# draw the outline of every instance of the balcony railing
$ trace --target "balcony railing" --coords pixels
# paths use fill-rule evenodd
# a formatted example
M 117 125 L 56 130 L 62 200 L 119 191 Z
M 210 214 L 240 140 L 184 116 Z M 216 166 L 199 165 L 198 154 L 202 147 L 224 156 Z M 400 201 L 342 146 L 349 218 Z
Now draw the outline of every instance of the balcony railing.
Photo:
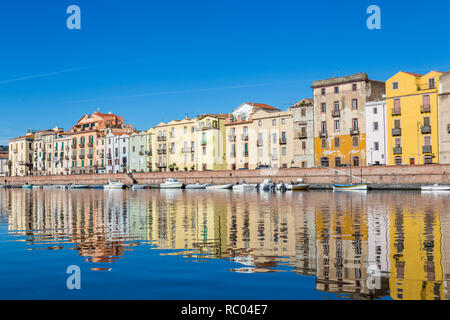
M 340 110 L 332 110 L 332 114 L 331 112 L 332 117 L 340 117 Z
M 359 128 L 351 128 L 350 131 L 350 135 L 355 136 L 355 135 L 359 135 Z
M 167 150 L 165 149 L 158 149 L 157 151 L 159 155 L 166 154 L 167 152 Z
M 287 139 L 285 138 L 280 138 L 279 140 L 279 144 L 282 145 L 288 144 L 287 143 Z
M 80 148 L 84 148 L 85 144 L 84 146 L 84 143 L 80 143 L 79 146 Z
M 76 144 L 72 144 L 71 147 L 72 149 L 76 149 L 77 147 L 77 145 Z
M 427 134 L 431 133 L 431 126 L 429 125 L 425 125 L 421 127 L 421 133 L 423 134 Z
M 88 147 L 93 147 L 95 145 L 92 143 L 88 143 L 88 145 L 87 143 Z
M 182 152 L 183 153 L 189 153 L 194 152 L 194 148 L 192 147 L 183 147 Z
M 422 152 L 425 153 L 432 153 L 432 146 L 423 146 L 422 148 Z
M 236 136 L 234 135 L 229 135 L 228 138 L 229 142 L 235 142 L 236 140 Z
M 166 136 L 158 136 L 157 139 L 157 141 L 166 141 L 167 137 L 166 139 Z
M 319 133 L 319 137 L 322 138 L 326 138 L 327 136 L 327 132 L 325 129 L 324 131 L 320 131 Z
M 112 160 L 112 154 L 108 154 L 107 153 L 106 158 L 110 160 L 111 158 Z
M 430 113 L 431 111 L 431 106 L 429 105 L 421 105 L 421 113 Z
M 397 109 L 393 108 L 392 111 L 392 116 L 400 116 L 401 114 L 401 109 Z
M 77 156 L 76 155 L 72 155 L 71 158 L 72 160 L 76 160 L 77 158 Z
M 144 154 L 144 151 L 140 151 L 139 154 L 141 156 L 145 155 Z
M 65 160 L 69 160 L 69 156 L 66 155 L 64 158 Z
M 257 139 L 257 147 L 262 147 L 263 145 L 263 141 L 259 139 Z
M 87 155 L 89 159 L 93 159 L 93 154 L 89 154 Z
M 306 139 L 307 137 L 307 133 L 305 132 L 301 132 L 298 134 L 298 138 L 301 139 Z
M 241 137 L 242 141 L 248 141 L 248 134 L 242 134 Z
M 396 155 L 402 154 L 402 147 L 394 147 L 393 150 L 393 154 Z
M 206 140 L 202 140 L 201 143 L 202 146 L 206 146 L 207 145 L 207 141 Z
M 80 159 L 84 159 L 85 157 L 85 155 L 84 154 L 80 154 L 79 157 Z
M 393 128 L 392 131 L 392 136 L 401 136 L 401 128 Z
M 248 157 L 249 154 L 248 151 L 243 151 L 243 155 L 244 157 Z

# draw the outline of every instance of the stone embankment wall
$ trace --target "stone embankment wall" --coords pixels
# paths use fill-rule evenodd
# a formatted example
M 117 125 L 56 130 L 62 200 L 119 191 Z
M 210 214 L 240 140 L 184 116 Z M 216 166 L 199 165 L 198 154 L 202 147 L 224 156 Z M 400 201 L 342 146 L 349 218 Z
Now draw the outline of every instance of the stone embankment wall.
M 141 173 L 134 173 L 133 177 L 138 183 L 155 184 L 163 182 L 167 178 L 175 178 L 185 183 L 194 183 L 198 181 L 202 183 L 233 183 L 245 181 L 249 183 L 261 183 L 264 179 L 269 178 L 276 182 L 282 181 L 286 183 L 302 178 L 306 182 L 311 184 L 328 185 L 335 183 L 349 183 L 350 168 L 340 168 L 338 172 L 325 168 L 315 168 L 313 169 L 281 169 L 259 170 L 213 171 L 196 172 L 192 171 Z M 421 166 L 382 166 L 351 168 L 352 176 L 361 178 L 370 183 L 380 185 L 412 185 L 441 183 L 450 184 L 450 165 L 425 165 Z M 68 183 L 95 185 L 102 185 L 111 180 L 121 181 L 127 184 L 133 184 L 133 179 L 127 174 L 109 174 L 93 175 L 36 176 L 0 178 L 0 184 L 16 185 L 31 184 L 41 185 L 54 184 L 70 184 Z M 359 182 L 359 179 L 353 178 L 353 182 Z

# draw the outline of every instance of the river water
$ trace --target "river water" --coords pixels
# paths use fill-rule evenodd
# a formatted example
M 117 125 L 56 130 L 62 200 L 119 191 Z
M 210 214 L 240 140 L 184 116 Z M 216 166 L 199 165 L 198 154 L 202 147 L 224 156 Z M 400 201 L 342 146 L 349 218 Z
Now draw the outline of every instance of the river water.
M 335 192 L 321 191 L 274 193 L 192 190 L 39 190 L 1 189 L 0 194 L 0 299 L 384 299 L 449 299 L 448 283 L 450 272 L 450 193 L 390 192 Z M 80 289 L 68 289 L 69 266 L 78 266 Z

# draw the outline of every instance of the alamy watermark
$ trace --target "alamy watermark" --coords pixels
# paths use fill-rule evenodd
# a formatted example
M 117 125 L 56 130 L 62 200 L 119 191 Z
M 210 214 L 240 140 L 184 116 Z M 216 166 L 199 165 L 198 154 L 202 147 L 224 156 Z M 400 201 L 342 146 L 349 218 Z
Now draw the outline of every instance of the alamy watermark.
M 70 290 L 76 289 L 79 290 L 81 289 L 81 271 L 79 266 L 75 265 L 71 265 L 67 268 L 66 272 L 67 274 L 71 274 L 68 278 L 66 282 L 67 288 Z
M 375 29 L 380 30 L 381 28 L 381 10 L 379 6 L 375 5 L 371 5 L 367 8 L 366 13 L 370 15 L 367 20 L 366 24 L 368 29 L 370 30 L 374 30 Z
M 66 19 L 66 25 L 69 30 L 75 30 L 73 29 L 80 30 L 81 28 L 81 10 L 79 6 L 75 5 L 71 5 L 67 7 L 66 13 L 71 15 Z

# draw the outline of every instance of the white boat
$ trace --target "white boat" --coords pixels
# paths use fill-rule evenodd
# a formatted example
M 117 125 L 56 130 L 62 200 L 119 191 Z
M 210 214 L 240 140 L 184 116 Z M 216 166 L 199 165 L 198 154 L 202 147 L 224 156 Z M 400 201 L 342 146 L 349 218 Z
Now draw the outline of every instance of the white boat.
M 64 185 L 44 185 L 43 188 L 44 190 L 55 189 L 64 189 L 67 187 Z
M 123 189 L 125 185 L 124 183 L 116 181 L 109 181 L 107 182 L 109 183 L 104 185 L 104 189 L 107 190 Z
M 441 185 L 435 184 L 433 185 L 421 186 L 421 190 L 424 191 L 450 191 L 450 185 Z
M 90 187 L 87 185 L 82 185 L 72 184 L 70 185 L 69 185 L 68 189 L 72 190 L 75 189 L 87 189 Z
M 34 185 L 33 184 L 32 189 L 41 189 L 44 187 L 40 185 Z
M 218 185 L 210 185 L 206 187 L 207 190 L 211 190 L 226 189 L 231 189 L 233 186 L 233 184 L 220 184 Z
M 310 185 L 308 184 L 303 183 L 303 179 L 299 178 L 298 179 L 296 184 L 293 184 L 290 190 L 297 191 L 303 191 L 308 189 Z
M 201 184 L 198 182 L 194 184 L 189 184 L 185 186 L 185 189 L 204 189 L 209 185 L 207 184 Z
M 255 190 L 257 188 L 257 184 L 251 184 L 244 183 L 240 184 L 237 184 L 232 187 L 232 190 L 235 191 L 242 191 Z
M 134 190 L 143 189 L 147 189 L 148 186 L 145 184 L 136 184 L 132 185 L 131 189 Z
M 183 187 L 183 183 L 179 182 L 177 179 L 173 178 L 168 178 L 165 183 L 161 183 L 160 186 L 161 189 L 180 189 Z
M 261 185 L 260 186 L 260 190 L 265 191 L 273 191 L 275 189 L 276 185 L 269 179 L 265 179 Z
M 333 190 L 336 191 L 358 191 L 367 190 L 367 184 L 363 183 L 359 184 L 334 184 L 333 186 Z

